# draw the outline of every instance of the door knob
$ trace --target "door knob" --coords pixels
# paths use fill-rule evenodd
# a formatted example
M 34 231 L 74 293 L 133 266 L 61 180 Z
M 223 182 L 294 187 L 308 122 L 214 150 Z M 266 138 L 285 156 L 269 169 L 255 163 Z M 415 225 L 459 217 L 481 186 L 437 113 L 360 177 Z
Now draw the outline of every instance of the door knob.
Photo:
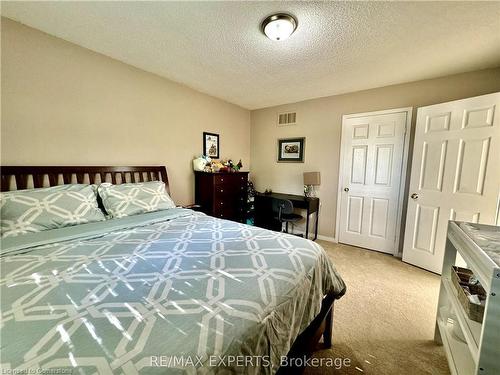
M 345 193 L 346 192 L 349 192 L 349 188 L 345 187 L 347 188 L 344 188 Z
M 411 196 L 411 198 L 415 200 L 419 198 L 417 197 L 419 197 L 417 193 L 413 193 Z

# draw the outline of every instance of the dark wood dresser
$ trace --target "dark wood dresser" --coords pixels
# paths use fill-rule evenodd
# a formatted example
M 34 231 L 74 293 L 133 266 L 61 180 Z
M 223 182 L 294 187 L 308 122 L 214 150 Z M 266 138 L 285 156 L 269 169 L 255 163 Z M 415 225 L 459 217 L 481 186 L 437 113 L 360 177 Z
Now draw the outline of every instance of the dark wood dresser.
M 199 172 L 195 172 L 195 203 L 201 206 L 200 211 L 215 217 L 241 222 L 246 222 L 247 210 L 247 190 L 248 172 L 221 172 L 215 173 Z

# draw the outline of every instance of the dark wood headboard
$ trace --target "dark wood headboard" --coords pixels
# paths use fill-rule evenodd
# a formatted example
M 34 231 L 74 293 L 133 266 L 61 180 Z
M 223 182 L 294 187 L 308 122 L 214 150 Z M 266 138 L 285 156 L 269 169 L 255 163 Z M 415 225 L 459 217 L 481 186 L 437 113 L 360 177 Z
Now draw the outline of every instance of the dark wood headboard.
M 88 183 L 92 184 L 102 182 L 111 182 L 114 184 L 128 182 L 142 182 L 159 180 L 165 183 L 167 191 L 170 192 L 167 174 L 165 166 L 128 166 L 122 167 L 110 166 L 0 166 L 1 180 L 1 191 L 18 190 L 34 187 L 36 188 L 75 183 Z

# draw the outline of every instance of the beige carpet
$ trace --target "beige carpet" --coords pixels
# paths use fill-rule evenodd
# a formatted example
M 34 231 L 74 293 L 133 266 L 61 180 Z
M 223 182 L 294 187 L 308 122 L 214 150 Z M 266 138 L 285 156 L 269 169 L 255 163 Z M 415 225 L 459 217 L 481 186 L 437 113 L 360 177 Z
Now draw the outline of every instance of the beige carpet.
M 335 303 L 333 346 L 330 350 L 318 350 L 313 357 L 322 358 L 350 358 L 351 366 L 338 369 L 334 367 L 310 367 L 304 372 L 308 375 L 319 374 L 388 374 L 392 375 L 407 374 L 450 374 L 443 348 L 433 343 L 434 325 L 439 287 L 439 277 L 431 273 L 409 265 L 394 257 L 376 252 L 345 245 L 339 245 L 323 241 L 317 241 L 324 247 L 347 284 L 347 291 L 344 297 Z

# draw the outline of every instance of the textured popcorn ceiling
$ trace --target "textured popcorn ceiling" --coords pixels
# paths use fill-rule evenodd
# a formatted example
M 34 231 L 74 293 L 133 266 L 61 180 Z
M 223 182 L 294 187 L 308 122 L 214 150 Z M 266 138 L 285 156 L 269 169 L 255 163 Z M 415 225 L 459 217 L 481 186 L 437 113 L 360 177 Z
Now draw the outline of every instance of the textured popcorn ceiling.
M 258 108 L 336 94 L 491 67 L 500 66 L 500 2 L 321 2 L 23 2 L 2 2 L 2 15 L 116 59 L 250 109 Z M 287 41 L 279 42 L 270 41 L 258 30 L 261 20 L 275 11 L 289 11 L 298 18 L 299 27 Z

